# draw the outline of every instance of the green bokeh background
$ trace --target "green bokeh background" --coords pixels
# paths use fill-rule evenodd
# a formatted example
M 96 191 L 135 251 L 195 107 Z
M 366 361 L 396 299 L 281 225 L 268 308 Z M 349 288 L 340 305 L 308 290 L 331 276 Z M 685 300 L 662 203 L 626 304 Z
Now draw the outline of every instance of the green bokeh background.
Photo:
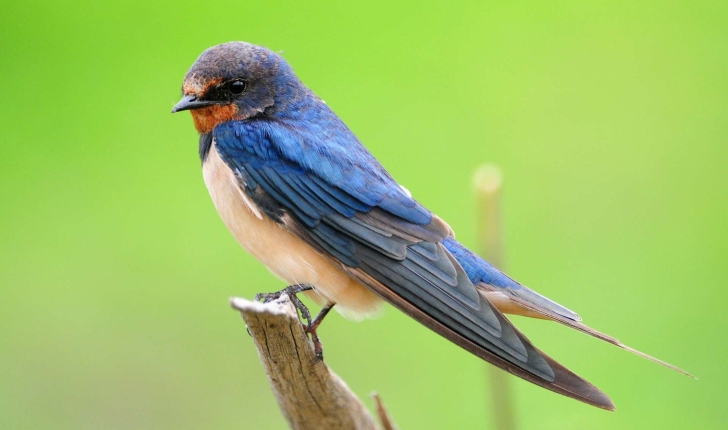
M 515 319 L 537 345 L 611 395 L 618 407 L 616 414 L 594 409 L 513 378 L 518 423 L 525 429 L 716 428 L 726 425 L 728 251 L 728 2 L 718 1 L 634 2 L 365 2 L 220 2 L 2 2 L 0 21 L 0 419 L 1 429 L 285 429 L 242 320 L 227 306 L 228 297 L 278 289 L 284 286 L 238 246 L 217 216 L 201 179 L 196 135 L 188 114 L 170 115 L 186 71 L 203 48 L 231 40 L 244 40 L 282 51 L 303 80 L 333 108 L 402 184 L 454 227 L 463 243 L 475 245 L 476 218 L 470 176 L 481 162 L 497 163 L 505 173 L 503 212 L 509 274 L 580 313 L 588 324 L 698 375 L 697 382 L 552 323 Z M 377 389 L 402 429 L 491 429 L 485 364 L 388 307 L 383 318 L 355 324 L 335 314 L 322 327 L 327 361 L 362 398 Z

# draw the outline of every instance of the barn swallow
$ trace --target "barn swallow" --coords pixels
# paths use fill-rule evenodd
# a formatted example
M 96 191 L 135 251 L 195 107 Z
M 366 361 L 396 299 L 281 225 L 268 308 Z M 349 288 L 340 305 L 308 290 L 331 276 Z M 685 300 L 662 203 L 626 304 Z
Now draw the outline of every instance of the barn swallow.
M 409 192 L 400 186 L 329 107 L 300 81 L 290 66 L 278 53 L 244 42 L 233 42 L 211 47 L 201 54 L 184 77 L 182 98 L 171 112 L 190 111 L 199 136 L 199 151 L 205 183 L 220 217 L 239 243 L 273 273 L 287 283 L 289 293 L 303 292 L 324 308 L 313 321 L 303 308 L 306 327 L 321 351 L 315 329 L 332 306 L 348 318 L 359 319 L 374 315 L 385 301 L 471 353 L 534 384 L 603 409 L 614 410 L 614 405 L 607 395 L 532 345 L 532 344 L 503 314 L 515 314 L 558 322 L 685 374 L 681 369 L 637 351 L 581 323 L 581 318 L 574 312 L 516 282 L 458 242 L 449 225 L 410 196 Z

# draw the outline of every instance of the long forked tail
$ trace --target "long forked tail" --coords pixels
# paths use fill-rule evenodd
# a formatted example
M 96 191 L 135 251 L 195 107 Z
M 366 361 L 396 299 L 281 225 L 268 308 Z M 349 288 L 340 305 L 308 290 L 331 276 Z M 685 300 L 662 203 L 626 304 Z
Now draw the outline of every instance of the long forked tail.
M 612 344 L 675 371 L 696 379 L 693 375 L 677 367 L 625 345 L 618 340 L 591 328 L 581 323 L 581 318 L 574 312 L 520 284 L 503 273 L 493 265 L 484 260 L 451 237 L 442 242 L 465 270 L 473 284 L 483 297 L 502 313 L 521 315 L 529 317 L 555 321 Z
M 504 313 L 516 314 L 554 321 L 614 345 L 620 348 L 692 378 L 697 380 L 697 378 L 684 370 L 678 367 L 644 353 L 624 344 L 617 339 L 600 332 L 578 321 L 573 320 L 546 309 L 532 305 L 531 303 L 516 296 L 506 295 L 500 291 L 496 291 L 489 286 L 486 287 L 481 284 L 481 291 L 488 301 Z

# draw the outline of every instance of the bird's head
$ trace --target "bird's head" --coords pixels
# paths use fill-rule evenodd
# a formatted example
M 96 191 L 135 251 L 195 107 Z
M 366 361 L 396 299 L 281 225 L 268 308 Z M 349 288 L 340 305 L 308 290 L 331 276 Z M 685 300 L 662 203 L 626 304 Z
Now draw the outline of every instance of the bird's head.
M 277 54 L 265 48 L 242 42 L 232 42 L 211 47 L 203 52 L 188 71 L 183 82 L 183 97 L 173 108 L 172 113 L 187 110 L 191 111 L 195 126 L 200 133 L 209 133 L 217 125 L 225 121 L 245 119 L 261 113 L 274 106 L 279 89 L 298 85 L 299 81 L 286 62 Z

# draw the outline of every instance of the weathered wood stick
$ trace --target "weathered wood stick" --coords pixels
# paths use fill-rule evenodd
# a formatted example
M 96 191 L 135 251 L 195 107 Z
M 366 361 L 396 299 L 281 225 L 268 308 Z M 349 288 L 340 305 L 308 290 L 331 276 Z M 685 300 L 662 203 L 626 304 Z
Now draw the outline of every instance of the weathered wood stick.
M 378 430 L 373 417 L 360 400 L 336 374 L 332 372 L 324 361 L 314 364 L 315 356 L 312 343 L 309 339 L 288 296 L 284 294 L 277 300 L 265 304 L 238 298 L 231 299 L 231 306 L 240 312 L 254 341 L 274 394 L 279 406 L 291 429 L 302 430 L 316 429 L 327 430 L 339 429 L 366 430 Z

